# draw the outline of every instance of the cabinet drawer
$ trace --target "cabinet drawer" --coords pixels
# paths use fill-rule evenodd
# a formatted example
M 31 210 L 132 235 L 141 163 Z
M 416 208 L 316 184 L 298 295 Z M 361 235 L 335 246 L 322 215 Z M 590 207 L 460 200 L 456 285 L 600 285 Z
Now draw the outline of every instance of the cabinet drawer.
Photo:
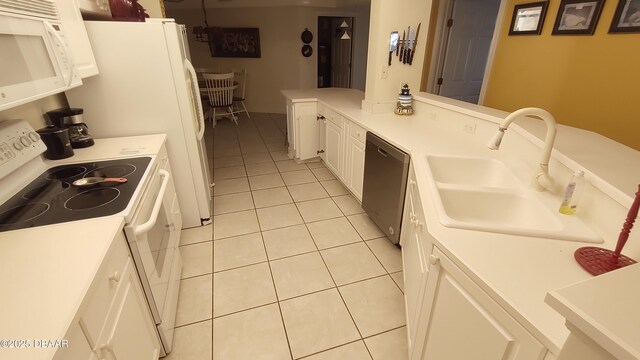
M 351 136 L 362 143 L 363 144 L 365 144 L 366 138 L 366 130 L 360 126 L 353 122 L 351 124 Z
M 123 236 L 118 236 L 114 241 L 110 255 L 104 261 L 89 290 L 86 300 L 86 305 L 80 317 L 80 322 L 91 345 L 94 346 L 104 325 L 105 317 L 114 298 L 119 284 L 122 278 L 129 255 L 126 240 Z
M 340 115 L 335 111 L 327 107 L 324 107 L 323 112 L 318 111 L 319 114 L 325 117 L 325 119 L 326 119 L 330 121 L 336 125 L 342 127 L 342 116 Z

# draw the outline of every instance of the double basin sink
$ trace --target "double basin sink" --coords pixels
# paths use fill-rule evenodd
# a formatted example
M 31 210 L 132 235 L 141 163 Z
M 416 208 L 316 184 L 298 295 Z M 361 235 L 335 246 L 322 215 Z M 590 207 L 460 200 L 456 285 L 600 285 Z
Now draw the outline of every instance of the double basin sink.
M 436 206 L 440 222 L 447 227 L 544 238 L 599 243 L 603 240 L 575 215 L 564 215 L 557 212 L 561 201 L 547 193 L 540 193 L 527 184 L 523 184 L 502 161 L 490 158 L 430 155 L 425 159 L 436 188 Z

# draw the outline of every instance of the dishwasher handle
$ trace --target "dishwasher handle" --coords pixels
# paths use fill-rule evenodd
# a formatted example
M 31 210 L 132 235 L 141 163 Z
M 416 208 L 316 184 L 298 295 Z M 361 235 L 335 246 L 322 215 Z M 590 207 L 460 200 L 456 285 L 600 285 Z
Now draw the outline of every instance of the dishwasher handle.
M 388 156 L 388 153 L 383 149 L 379 147 L 378 146 L 377 151 L 378 153 L 383 156 L 386 157 Z

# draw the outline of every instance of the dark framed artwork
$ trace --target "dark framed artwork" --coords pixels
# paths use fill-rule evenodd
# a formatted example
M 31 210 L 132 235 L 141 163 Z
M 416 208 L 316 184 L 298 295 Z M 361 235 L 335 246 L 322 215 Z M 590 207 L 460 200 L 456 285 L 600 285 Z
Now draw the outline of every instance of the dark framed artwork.
M 577 0 L 562 0 L 558 12 L 552 33 L 554 35 L 571 35 L 575 34 L 592 35 L 594 32 L 603 6 L 604 0 L 595 0 L 591 1 Z
M 519 4 L 515 6 L 509 30 L 509 35 L 539 35 L 541 32 L 546 13 L 548 2 L 544 1 L 545 2 L 539 2 L 524 4 Z
M 609 31 L 609 33 L 636 33 L 640 32 L 640 0 L 619 0 Z
M 261 58 L 259 28 L 229 28 L 213 27 L 210 33 L 212 37 L 210 47 L 212 57 L 228 57 L 251 58 Z

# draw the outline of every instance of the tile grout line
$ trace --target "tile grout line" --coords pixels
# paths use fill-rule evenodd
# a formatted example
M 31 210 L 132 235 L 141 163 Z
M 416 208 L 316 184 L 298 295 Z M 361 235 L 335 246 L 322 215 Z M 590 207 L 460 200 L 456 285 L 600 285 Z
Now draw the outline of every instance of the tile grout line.
M 265 257 L 267 258 L 267 262 L 273 287 L 280 316 L 281 323 L 285 334 L 285 338 L 287 342 L 287 345 L 291 359 L 294 359 L 293 355 L 291 345 L 284 318 L 277 288 L 275 281 L 273 272 L 269 258 L 265 242 L 264 239 L 263 232 L 262 230 L 260 234 L 264 251 L 265 251 Z M 264 143 L 264 138 L 260 135 L 263 141 Z M 255 199 L 254 201 L 254 208 L 255 206 Z
M 244 176 L 249 184 L 249 190 L 253 205 L 253 209 L 249 209 L 236 211 L 220 214 L 218 215 L 224 215 L 253 210 L 258 222 L 259 231 L 246 234 L 241 234 L 217 239 L 213 239 L 213 230 L 212 233 L 212 253 L 216 252 L 214 248 L 215 241 L 229 239 L 239 236 L 244 236 L 250 234 L 260 233 L 263 247 L 266 257 L 266 261 L 269 267 L 272 283 L 276 297 L 276 302 L 264 304 L 250 308 L 219 316 L 214 318 L 213 315 L 213 296 L 212 299 L 212 328 L 213 326 L 213 319 L 215 319 L 257 308 L 270 305 L 272 305 L 277 302 L 281 318 L 281 321 L 285 334 L 291 358 L 294 359 L 282 311 L 281 302 L 286 301 L 321 292 L 330 290 L 335 288 L 338 292 L 345 307 L 360 337 L 359 339 L 322 350 L 315 353 L 306 355 L 299 359 L 307 358 L 316 354 L 322 353 L 336 348 L 361 341 L 364 343 L 370 357 L 373 358 L 369 349 L 364 342 L 364 339 L 369 338 L 388 332 L 393 331 L 406 326 L 407 324 L 375 334 L 373 334 L 365 338 L 360 331 L 347 305 L 345 300 L 340 292 L 339 287 L 366 281 L 377 278 L 392 275 L 382 263 L 376 254 L 371 248 L 367 242 L 357 230 L 356 231 L 360 239 L 359 241 L 363 241 L 369 250 L 374 256 L 378 262 L 383 268 L 385 270 L 385 274 L 367 278 L 338 286 L 326 263 L 318 246 L 313 236 L 310 236 L 316 250 L 282 257 L 274 259 L 270 259 L 267 250 L 264 235 L 263 237 L 264 232 L 292 227 L 302 225 L 304 225 L 308 234 L 311 235 L 308 224 L 345 217 L 350 225 L 355 228 L 343 209 L 340 208 L 334 198 L 335 197 L 348 195 L 353 196 L 350 192 L 343 194 L 337 194 L 333 196 L 329 194 L 322 182 L 311 168 L 310 168 L 304 163 L 306 170 L 310 171 L 317 180 L 318 181 L 291 185 L 291 186 L 308 184 L 318 182 L 327 193 L 328 196 L 341 212 L 342 216 L 308 222 L 305 222 L 298 206 L 299 203 L 309 202 L 320 199 L 309 199 L 296 202 L 291 194 L 288 184 L 284 183 L 283 173 L 294 171 L 297 170 L 281 171 L 276 164 L 277 173 L 252 175 L 253 176 L 269 175 L 278 174 L 281 180 L 283 180 L 284 186 L 279 186 L 256 189 L 251 188 L 249 180 L 250 177 L 247 172 L 247 165 L 244 160 L 246 155 L 253 155 L 242 153 L 242 145 L 239 144 L 240 140 L 240 131 L 244 129 L 244 127 L 235 126 L 236 137 L 240 151 L 240 157 L 242 158 L 246 176 Z M 326 289 L 319 290 L 309 293 L 299 295 L 285 299 L 280 299 L 278 294 L 274 276 L 271 266 L 271 262 L 313 253 L 317 252 L 322 260 L 326 270 L 329 274 L 332 280 L 334 286 Z M 265 230 L 262 229 L 259 218 L 257 215 L 257 210 L 266 208 L 293 204 L 302 220 L 302 224 L 291 225 Z M 285 187 L 289 195 L 293 201 L 292 203 L 257 208 L 255 202 L 254 191 L 266 190 L 281 187 Z M 264 134 L 264 129 L 270 129 L 267 127 L 257 127 L 256 122 L 252 119 L 248 119 L 254 126 L 261 139 L 262 144 L 267 148 L 267 152 L 275 164 L 276 161 L 273 156 L 272 152 L 266 145 Z M 264 261 L 260 262 L 222 270 L 214 271 L 212 265 L 212 280 L 214 274 L 250 266 L 264 263 Z M 322 249 L 323 250 L 331 249 L 355 244 L 358 242 L 353 242 L 355 243 L 343 244 Z M 273 119 L 269 113 L 269 120 L 282 135 L 284 135 Z M 220 196 L 234 194 L 233 192 L 228 194 L 218 195 Z M 212 262 L 214 262 L 215 257 L 212 255 Z M 374 240 L 382 237 L 378 237 L 368 240 Z M 392 279 L 395 285 L 399 287 L 397 283 Z M 244 192 L 245 191 L 240 191 L 235 193 L 235 194 Z M 337 178 L 326 180 L 337 180 Z M 192 245 L 197 243 L 187 244 L 185 245 Z M 203 274 L 198 276 L 209 275 L 207 274 Z M 393 273 L 401 272 L 401 270 Z M 261 152 L 256 154 L 263 154 Z M 213 338 L 212 340 L 212 347 L 213 345 Z

